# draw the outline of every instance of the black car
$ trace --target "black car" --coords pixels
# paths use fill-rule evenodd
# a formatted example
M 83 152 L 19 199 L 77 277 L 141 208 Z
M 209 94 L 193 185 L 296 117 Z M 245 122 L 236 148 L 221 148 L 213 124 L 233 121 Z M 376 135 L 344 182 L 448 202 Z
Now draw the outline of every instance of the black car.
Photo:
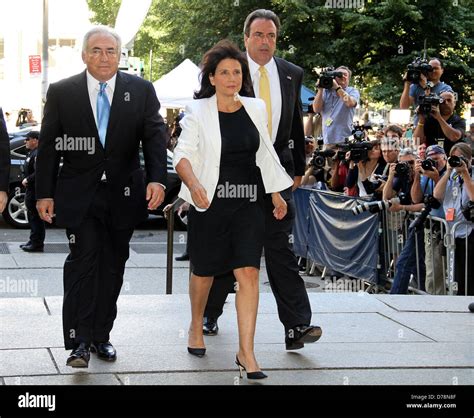
M 27 153 L 25 142 L 26 135 L 32 130 L 39 130 L 39 125 L 22 129 L 14 133 L 10 134 L 10 145 L 11 165 L 9 191 L 8 202 L 3 214 L 4 219 L 8 223 L 16 228 L 25 229 L 29 229 L 29 224 L 27 210 L 24 202 L 25 190 L 21 183 L 24 177 L 24 164 Z M 167 160 L 168 182 L 164 201 L 160 207 L 149 213 L 154 215 L 163 216 L 163 208 L 167 205 L 175 201 L 179 192 L 181 182 L 172 164 L 173 154 L 168 149 L 167 154 Z M 186 217 L 175 216 L 175 228 L 181 230 L 186 230 Z M 144 166 L 144 159 L 142 153 L 140 153 L 140 159 L 142 167 Z

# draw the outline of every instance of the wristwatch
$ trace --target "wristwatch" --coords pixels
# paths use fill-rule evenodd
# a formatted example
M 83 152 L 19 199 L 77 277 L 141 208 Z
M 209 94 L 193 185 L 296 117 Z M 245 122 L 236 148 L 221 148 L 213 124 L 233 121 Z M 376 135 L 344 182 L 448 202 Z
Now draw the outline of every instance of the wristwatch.
M 340 88 L 341 90 L 341 86 L 338 86 L 335 90 L 336 93 Z

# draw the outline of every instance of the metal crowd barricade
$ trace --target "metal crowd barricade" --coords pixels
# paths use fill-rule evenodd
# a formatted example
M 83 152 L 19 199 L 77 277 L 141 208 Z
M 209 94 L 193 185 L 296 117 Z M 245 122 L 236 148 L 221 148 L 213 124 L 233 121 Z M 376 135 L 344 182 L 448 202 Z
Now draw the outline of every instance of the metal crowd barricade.
M 469 259 L 469 234 L 466 233 L 464 238 L 459 238 L 465 240 L 464 266 L 456 266 L 455 259 L 455 248 L 456 250 L 455 235 L 456 231 L 463 226 L 472 228 L 474 223 L 464 220 L 460 220 L 450 224 L 447 223 L 448 231 L 445 237 L 444 242 L 447 252 L 448 278 L 449 295 L 458 294 L 458 285 L 454 279 L 455 269 L 464 267 L 465 289 L 465 296 L 468 293 L 469 263 L 474 261 Z

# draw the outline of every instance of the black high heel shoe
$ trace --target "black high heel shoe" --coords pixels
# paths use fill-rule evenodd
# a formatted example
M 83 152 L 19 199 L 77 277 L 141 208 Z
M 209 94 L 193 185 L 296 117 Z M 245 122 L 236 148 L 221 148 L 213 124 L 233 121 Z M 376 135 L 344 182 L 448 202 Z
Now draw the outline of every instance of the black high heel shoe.
M 242 372 L 245 371 L 247 376 L 247 379 L 263 379 L 268 377 L 266 374 L 261 371 L 249 372 L 246 371 L 246 369 L 240 362 L 237 355 L 236 356 L 236 360 L 235 362 L 239 369 L 240 378 L 242 378 Z
M 198 357 L 202 357 L 205 355 L 206 349 L 207 348 L 195 348 L 187 347 L 187 349 L 189 353 Z

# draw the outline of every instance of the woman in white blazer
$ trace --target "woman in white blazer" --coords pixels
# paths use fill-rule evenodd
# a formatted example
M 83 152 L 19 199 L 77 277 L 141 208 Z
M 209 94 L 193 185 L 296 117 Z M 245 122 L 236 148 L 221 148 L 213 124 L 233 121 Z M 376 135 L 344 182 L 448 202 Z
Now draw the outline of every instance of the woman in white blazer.
M 264 226 L 263 193 L 272 193 L 275 218 L 282 219 L 287 213 L 286 201 L 278 193 L 294 184 L 280 163 L 269 136 L 265 103 L 261 100 L 249 97 L 253 93 L 250 75 L 245 55 L 234 45 L 228 41 L 221 41 L 204 55 L 202 66 L 201 90 L 195 94 L 195 101 L 186 108 L 185 116 L 181 122 L 182 132 L 174 152 L 174 165 L 183 183 L 179 196 L 191 204 L 188 220 L 189 253 L 193 271 L 190 281 L 190 294 L 192 317 L 189 333 L 188 352 L 201 357 L 205 354 L 202 324 L 205 307 L 214 276 L 233 271 L 237 280 L 236 303 L 239 333 L 239 350 L 235 360 L 241 372 L 246 369 L 248 379 L 259 379 L 267 377 L 260 369 L 254 355 L 254 338 L 258 305 L 260 260 L 263 246 Z

